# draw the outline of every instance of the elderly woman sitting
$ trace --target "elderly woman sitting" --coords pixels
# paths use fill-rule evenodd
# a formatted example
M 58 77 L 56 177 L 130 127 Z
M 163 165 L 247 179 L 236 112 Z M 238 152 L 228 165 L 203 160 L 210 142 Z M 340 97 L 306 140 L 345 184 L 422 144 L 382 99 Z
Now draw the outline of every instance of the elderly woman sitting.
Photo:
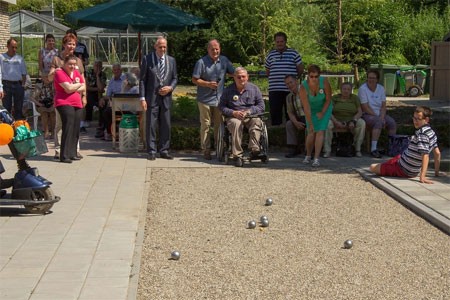
M 125 74 L 125 77 L 123 81 L 122 89 L 122 93 L 129 94 L 139 94 L 139 81 L 134 73 L 130 72 L 129 72 Z
M 361 118 L 362 112 L 360 101 L 358 97 L 352 93 L 352 83 L 346 82 L 341 85 L 341 93 L 333 96 L 332 98 L 333 108 L 332 115 L 329 121 L 327 129 L 325 133 L 324 152 L 323 158 L 330 157 L 333 134 L 333 129 L 345 129 L 353 134 L 353 145 L 355 149 L 357 157 L 361 157 L 361 146 L 364 140 L 365 128 L 365 121 Z

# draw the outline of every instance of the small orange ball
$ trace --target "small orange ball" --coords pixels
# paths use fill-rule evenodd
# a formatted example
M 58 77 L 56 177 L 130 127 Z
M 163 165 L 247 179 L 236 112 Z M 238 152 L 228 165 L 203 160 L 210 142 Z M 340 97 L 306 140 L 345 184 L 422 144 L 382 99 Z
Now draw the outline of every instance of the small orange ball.
M 14 131 L 11 125 L 5 123 L 1 123 L 0 126 L 0 146 L 6 145 L 10 143 L 12 140 L 14 136 Z

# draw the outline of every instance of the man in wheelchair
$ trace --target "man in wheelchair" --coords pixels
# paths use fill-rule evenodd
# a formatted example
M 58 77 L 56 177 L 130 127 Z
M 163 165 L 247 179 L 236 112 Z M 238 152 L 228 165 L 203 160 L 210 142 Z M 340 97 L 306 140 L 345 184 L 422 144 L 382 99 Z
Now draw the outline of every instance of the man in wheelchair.
M 251 152 L 250 160 L 255 159 L 267 160 L 267 158 L 261 158 L 260 140 L 263 127 L 263 123 L 261 118 L 253 118 L 248 116 L 262 114 L 265 110 L 265 106 L 260 89 L 255 85 L 248 81 L 248 73 L 246 69 L 242 67 L 237 67 L 234 73 L 234 83 L 227 87 L 222 94 L 219 105 L 219 109 L 225 117 L 227 128 L 231 135 L 231 151 L 237 167 L 243 167 L 243 150 L 242 145 L 243 127 L 245 126 L 249 132 L 249 140 L 248 147 Z

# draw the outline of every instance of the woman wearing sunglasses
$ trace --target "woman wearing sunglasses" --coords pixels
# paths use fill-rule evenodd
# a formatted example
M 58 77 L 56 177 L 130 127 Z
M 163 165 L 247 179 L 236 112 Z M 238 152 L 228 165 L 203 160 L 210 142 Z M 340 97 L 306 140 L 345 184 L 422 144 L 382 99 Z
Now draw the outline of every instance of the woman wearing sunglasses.
M 307 164 L 311 163 L 311 156 L 313 148 L 314 150 L 314 158 L 312 161 L 312 167 L 320 167 L 319 156 L 321 152 L 324 140 L 324 134 L 328 124 L 332 112 L 331 95 L 332 94 L 331 87 L 327 79 L 320 76 L 320 68 L 316 65 L 310 65 L 308 68 L 308 75 L 306 80 L 304 80 L 300 88 L 300 97 L 306 119 L 307 127 L 306 150 L 306 156 L 302 163 Z

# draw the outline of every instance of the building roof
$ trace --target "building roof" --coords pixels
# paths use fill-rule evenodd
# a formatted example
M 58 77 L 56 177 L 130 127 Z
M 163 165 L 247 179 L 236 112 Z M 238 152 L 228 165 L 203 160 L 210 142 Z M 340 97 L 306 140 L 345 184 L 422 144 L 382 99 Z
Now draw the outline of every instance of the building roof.
M 41 36 L 46 34 L 51 33 L 55 35 L 64 35 L 69 28 L 53 19 L 51 16 L 44 15 L 25 10 L 20 10 L 10 15 L 10 31 L 11 35 L 18 35 L 22 34 L 24 36 L 34 36 L 38 35 Z

